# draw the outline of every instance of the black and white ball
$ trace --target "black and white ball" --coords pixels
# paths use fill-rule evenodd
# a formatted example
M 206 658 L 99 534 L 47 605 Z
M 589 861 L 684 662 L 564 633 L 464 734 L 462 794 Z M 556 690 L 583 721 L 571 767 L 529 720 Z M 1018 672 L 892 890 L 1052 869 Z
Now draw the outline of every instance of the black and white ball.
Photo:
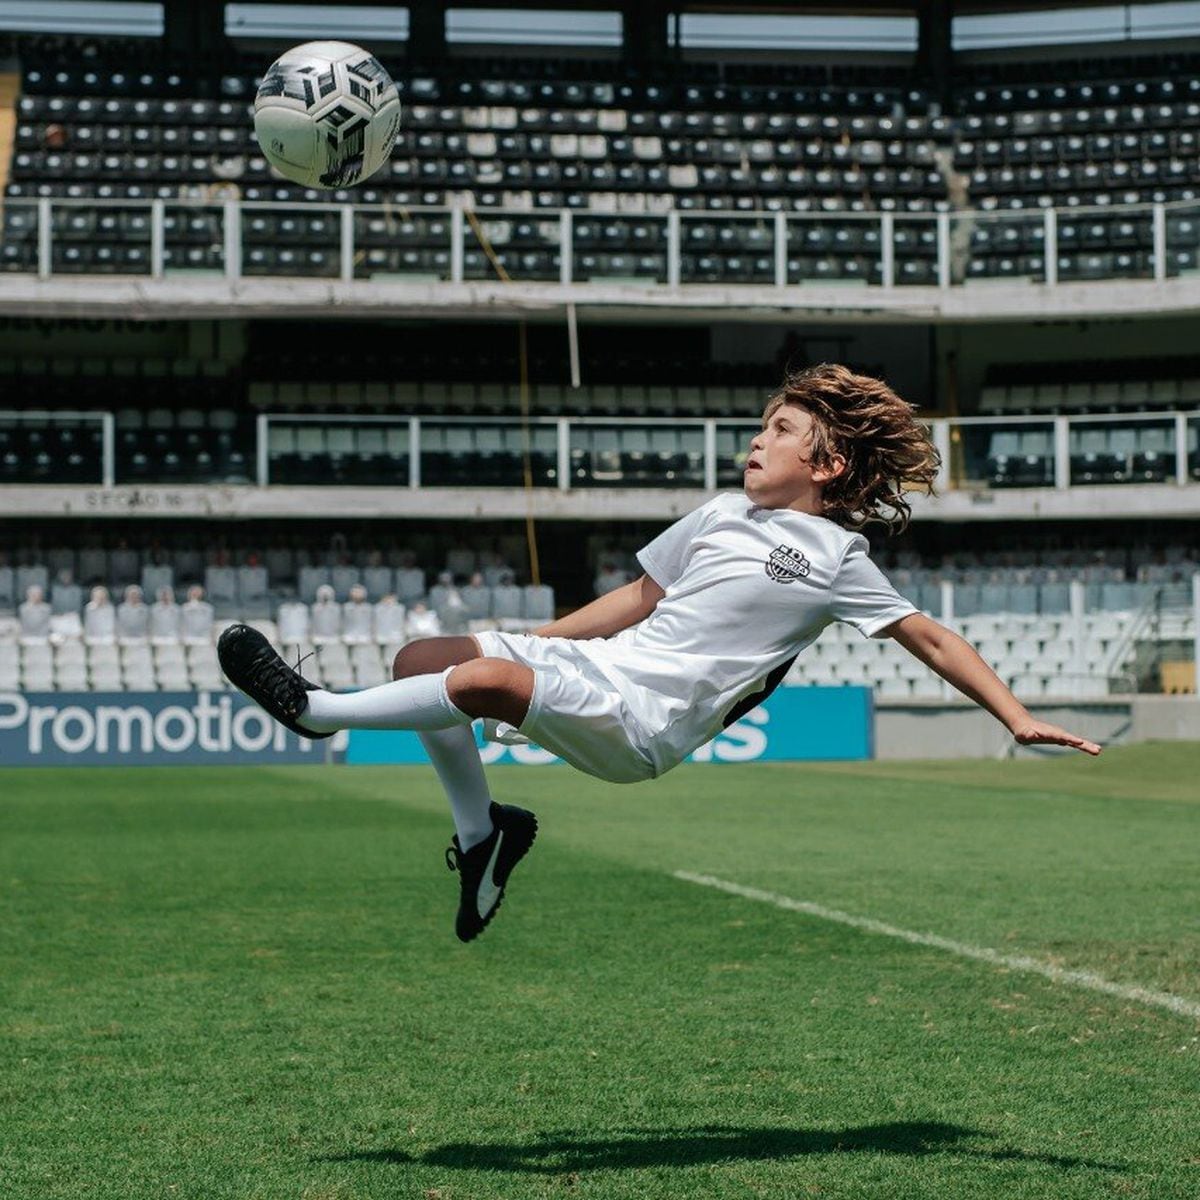
M 268 70 L 256 94 L 254 117 L 256 137 L 270 165 L 291 181 L 315 188 L 335 189 L 353 186 L 374 174 L 388 160 L 398 131 L 401 107 L 395 83 L 375 57 L 358 46 L 344 42 L 324 41 L 304 43 L 285 52 Z

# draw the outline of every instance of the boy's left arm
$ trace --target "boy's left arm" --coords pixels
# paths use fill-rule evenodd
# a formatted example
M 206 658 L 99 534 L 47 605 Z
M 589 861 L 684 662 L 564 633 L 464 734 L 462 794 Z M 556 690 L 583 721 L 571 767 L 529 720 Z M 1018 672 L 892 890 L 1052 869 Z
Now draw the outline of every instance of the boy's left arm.
M 912 654 L 1003 723 L 1020 744 L 1055 744 L 1073 747 L 1092 755 L 1100 754 L 1101 746 L 1054 725 L 1036 720 L 1018 700 L 968 642 L 924 614 L 914 613 L 888 626 L 886 633 Z

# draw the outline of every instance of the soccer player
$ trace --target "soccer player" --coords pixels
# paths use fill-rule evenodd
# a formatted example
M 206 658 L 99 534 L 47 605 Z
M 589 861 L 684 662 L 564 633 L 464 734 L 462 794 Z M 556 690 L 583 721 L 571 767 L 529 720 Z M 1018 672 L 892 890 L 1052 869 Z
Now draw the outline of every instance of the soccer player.
M 235 625 L 219 640 L 220 661 L 230 680 L 285 726 L 305 736 L 325 737 L 342 728 L 417 730 L 448 796 L 456 829 L 447 861 L 461 873 L 456 935 L 465 942 L 477 936 L 496 913 L 511 871 L 530 848 L 538 828 L 533 813 L 492 802 L 470 725 L 480 717 L 491 741 L 532 740 L 592 776 L 624 784 L 663 775 L 775 690 L 795 658 L 833 621 L 849 622 L 867 637 L 891 637 L 1007 726 L 1019 744 L 1058 744 L 1097 756 L 1101 746 L 1033 717 L 965 640 L 915 609 L 868 558 L 868 541 L 857 531 L 874 520 L 899 533 L 910 520 L 905 486 L 932 490 L 939 459 L 910 406 L 883 383 L 840 366 L 822 365 L 792 376 L 768 402 L 745 469 L 743 493 L 720 494 L 669 527 L 638 553 L 642 576 L 530 634 L 495 632 L 415 640 L 396 654 L 393 682 L 347 695 L 322 691 L 285 665 L 260 633 Z

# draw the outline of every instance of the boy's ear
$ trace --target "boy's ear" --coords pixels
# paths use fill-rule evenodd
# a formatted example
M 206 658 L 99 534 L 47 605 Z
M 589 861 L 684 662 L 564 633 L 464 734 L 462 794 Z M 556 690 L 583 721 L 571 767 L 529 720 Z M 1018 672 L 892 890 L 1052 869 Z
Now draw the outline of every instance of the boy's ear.
M 847 468 L 846 459 L 842 455 L 835 453 L 830 456 L 829 465 L 813 470 L 812 475 L 813 482 L 821 484 L 828 483 L 844 474 Z

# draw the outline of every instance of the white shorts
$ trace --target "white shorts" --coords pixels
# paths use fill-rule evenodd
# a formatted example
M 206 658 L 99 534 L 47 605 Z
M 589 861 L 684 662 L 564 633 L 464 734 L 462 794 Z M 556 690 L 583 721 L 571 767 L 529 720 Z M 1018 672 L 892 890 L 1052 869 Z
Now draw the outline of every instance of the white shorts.
M 473 635 L 485 657 L 498 658 L 526 665 L 535 672 L 531 705 L 518 733 L 584 772 L 610 782 L 629 783 L 652 779 L 656 772 L 651 758 L 637 743 L 646 736 L 623 698 L 584 655 L 576 651 L 571 640 L 488 630 Z M 485 722 L 485 732 L 490 741 L 513 741 L 502 732 L 512 727 L 501 724 L 498 737 L 495 722 Z

